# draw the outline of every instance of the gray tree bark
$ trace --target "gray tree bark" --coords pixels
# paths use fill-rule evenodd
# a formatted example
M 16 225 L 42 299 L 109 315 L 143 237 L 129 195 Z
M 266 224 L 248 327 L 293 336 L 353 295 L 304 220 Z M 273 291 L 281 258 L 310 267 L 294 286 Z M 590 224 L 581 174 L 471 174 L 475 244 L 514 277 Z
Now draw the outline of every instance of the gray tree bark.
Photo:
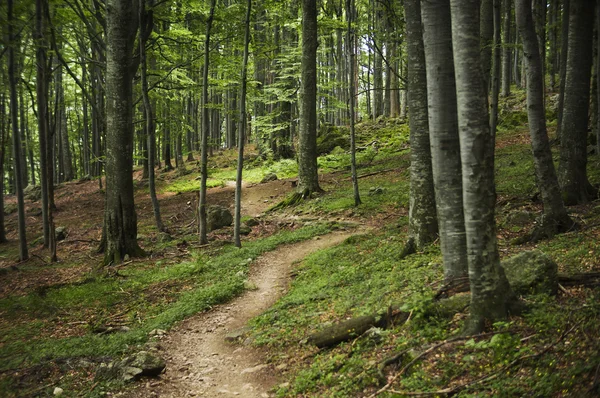
M 108 0 L 106 5 L 107 15 L 107 49 L 106 86 L 107 108 L 106 161 L 106 198 L 103 235 L 104 265 L 120 263 L 126 255 L 139 256 L 144 254 L 137 242 L 137 217 L 134 202 L 133 175 L 133 139 L 134 133 L 132 117 L 132 79 L 137 67 L 132 61 L 134 41 L 138 26 L 137 4 L 130 0 Z
M 560 71 L 559 69 L 560 84 L 557 113 L 557 122 L 556 137 L 559 141 L 561 138 L 562 122 L 564 106 L 564 99 L 566 78 L 567 62 L 567 58 L 569 42 L 568 38 L 569 34 L 569 24 L 570 4 L 570 0 L 563 0 L 561 28 Z
M 353 24 L 355 20 L 355 4 L 353 0 L 346 0 L 347 34 L 347 50 L 349 69 L 349 87 L 348 91 L 350 124 L 350 141 L 351 163 L 351 172 L 353 187 L 353 193 L 355 206 L 361 205 L 358 182 L 356 164 L 355 126 L 355 119 L 356 115 L 355 108 L 355 103 L 356 99 L 355 92 L 355 79 L 354 79 L 356 64 L 355 34 Z
M 317 64 L 316 60 L 318 43 L 317 12 L 316 0 L 302 0 L 302 48 L 301 73 L 299 135 L 298 166 L 298 192 L 305 197 L 311 193 L 321 191 L 318 181 L 317 156 L 316 146 L 317 126 Z
M 407 247 L 413 245 L 416 250 L 436 240 L 438 227 L 432 169 L 429 133 L 427 91 L 427 77 L 426 73 L 420 0 L 405 0 L 404 6 L 406 19 L 408 70 L 408 99 L 411 154 L 410 175 L 409 232 L 409 242 Z
M 425 58 L 426 59 L 428 112 L 432 165 L 440 240 L 444 264 L 444 277 L 449 281 L 467 276 L 467 258 L 462 187 L 461 160 L 458 130 L 456 92 L 452 50 L 452 43 L 449 0 L 423 0 L 421 4 Z M 479 39 L 479 31 L 475 35 Z
M 557 233 L 566 231 L 574 225 L 569 217 L 564 206 L 556 174 L 547 132 L 543 97 L 542 70 L 540 53 L 532 18 L 532 13 L 529 0 L 516 0 L 515 9 L 518 28 L 523 42 L 524 59 L 526 63 L 527 77 L 527 103 L 528 117 L 537 184 L 540 191 L 544 208 L 542 221 L 538 227 L 535 238 L 550 237 Z
M 497 244 L 495 218 L 494 214 L 496 198 L 494 178 L 494 137 L 489 126 L 485 80 L 482 72 L 479 54 L 480 44 L 478 38 L 479 28 L 478 23 L 479 15 L 477 9 L 478 0 L 451 0 L 452 24 L 452 42 L 454 58 L 462 166 L 462 182 L 464 201 L 464 211 L 471 296 L 470 317 L 466 325 L 466 333 L 470 334 L 482 331 L 486 321 L 503 320 L 508 314 L 507 298 L 511 297 L 509 285 L 500 263 Z
M 590 82 L 592 62 L 592 41 L 594 14 L 594 2 L 581 1 L 583 2 L 573 2 L 570 6 L 567 62 L 564 97 L 564 104 L 561 131 L 560 157 L 558 175 L 563 197 L 566 205 L 584 203 L 596 197 L 597 191 L 589 182 L 587 176 L 587 135 L 590 93 Z
M 493 41 L 492 62 L 491 85 L 489 113 L 489 123 L 492 136 L 495 143 L 495 138 L 498 120 L 499 104 L 500 82 L 501 44 L 501 0 L 493 0 Z
M 7 61 L 10 98 L 10 112 L 12 132 L 14 171 L 15 189 L 17 197 L 18 211 L 19 261 L 24 261 L 29 258 L 27 245 L 23 188 L 21 153 L 21 146 L 18 119 L 18 108 L 17 82 L 16 61 L 15 48 L 18 44 L 18 35 L 14 33 L 13 4 L 13 0 L 7 0 L 7 35 L 9 40 Z
M 244 48 L 242 64 L 241 79 L 240 108 L 238 146 L 238 154 L 236 176 L 235 201 L 234 234 L 235 247 L 241 247 L 241 238 L 240 234 L 241 220 L 241 207 L 242 185 L 243 160 L 246 128 L 246 102 L 247 80 L 247 73 L 250 33 L 250 21 L 252 5 L 252 0 L 247 0 L 247 9 L 245 21 L 245 25 Z
M 208 18 L 206 22 L 206 34 L 205 39 L 203 77 L 202 100 L 202 125 L 201 148 L 201 183 L 199 195 L 199 228 L 200 244 L 208 244 L 207 233 L 206 204 L 207 176 L 208 178 L 207 167 L 208 143 L 208 137 L 210 133 L 210 127 L 208 101 L 208 85 L 209 63 L 210 40 L 216 0 L 211 0 L 210 10 Z
M 490 90 L 491 75 L 492 67 L 492 58 L 494 42 L 493 43 L 494 35 L 494 0 L 480 0 L 480 48 L 481 64 L 485 83 L 486 93 Z
M 501 94 L 504 98 L 510 95 L 510 87 L 512 79 L 511 76 L 511 52 L 512 54 L 511 45 L 512 45 L 510 31 L 511 33 L 511 27 L 512 15 L 511 11 L 512 5 L 512 0 L 503 0 L 504 23 L 503 24 L 503 38 L 502 61 L 502 83 Z

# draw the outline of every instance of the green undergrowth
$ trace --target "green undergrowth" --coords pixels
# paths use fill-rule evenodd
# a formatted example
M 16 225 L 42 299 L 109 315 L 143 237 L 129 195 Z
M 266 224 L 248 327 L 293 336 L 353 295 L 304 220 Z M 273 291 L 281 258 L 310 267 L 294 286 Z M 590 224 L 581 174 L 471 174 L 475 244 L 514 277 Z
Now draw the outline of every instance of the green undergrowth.
M 241 250 L 229 244 L 222 246 L 210 255 L 199 253 L 190 261 L 179 262 L 167 261 L 152 264 L 142 261 L 132 263 L 117 269 L 114 275 L 87 279 L 81 283 L 46 289 L 23 296 L 13 296 L 0 300 L 0 311 L 3 319 L 0 343 L 1 371 L 28 367 L 62 358 L 117 356 L 147 341 L 149 332 L 154 329 L 168 329 L 176 322 L 219 303 L 227 301 L 243 291 L 250 264 L 259 256 L 282 245 L 297 242 L 330 232 L 338 224 L 322 223 L 303 227 L 295 230 L 284 230 L 267 238 L 246 242 Z M 82 318 L 87 321 L 87 329 L 78 335 L 62 338 L 53 335 L 44 329 L 67 325 L 71 322 L 78 323 Z M 93 334 L 94 329 L 114 323 L 118 316 L 120 323 L 129 327 L 129 331 L 113 334 Z M 15 391 L 9 390 L 5 394 L 11 395 Z
M 425 251 L 403 258 L 398 257 L 406 238 L 402 229 L 386 228 L 384 232 L 350 238 L 340 246 L 315 253 L 302 262 L 288 294 L 266 312 L 252 321 L 252 336 L 255 344 L 269 347 L 273 364 L 287 363 L 285 377 L 289 382 L 277 388 L 277 397 L 342 397 L 365 396 L 386 384 L 386 380 L 380 371 L 382 362 L 399 352 L 408 350 L 398 363 L 384 370 L 392 376 L 412 359 L 436 343 L 458 335 L 467 311 L 463 310 L 453 317 L 443 317 L 432 311 L 433 294 L 442 277 L 441 258 L 438 248 L 431 245 Z M 457 396 L 521 396 L 532 393 L 536 396 L 587 396 L 600 356 L 598 341 L 597 320 L 600 315 L 599 291 L 584 289 L 573 295 L 556 297 L 534 296 L 525 298 L 530 310 L 522 317 L 515 317 L 490 327 L 494 334 L 481 338 L 468 338 L 444 345 L 419 360 L 393 385 L 392 390 L 415 393 L 436 391 L 473 382 L 479 378 L 490 376 L 488 380 L 456 391 Z M 317 350 L 306 342 L 309 335 L 332 324 L 349 318 L 383 312 L 389 305 L 410 313 L 409 321 L 385 329 L 374 329 L 359 338 L 330 349 Z M 564 259 L 565 242 L 553 240 L 540 248 L 561 263 Z M 585 250 L 600 252 L 600 244 L 596 241 L 585 246 Z M 384 393 L 380 397 L 400 397 L 402 394 Z M 572 246 L 576 242 L 566 234 L 564 239 Z

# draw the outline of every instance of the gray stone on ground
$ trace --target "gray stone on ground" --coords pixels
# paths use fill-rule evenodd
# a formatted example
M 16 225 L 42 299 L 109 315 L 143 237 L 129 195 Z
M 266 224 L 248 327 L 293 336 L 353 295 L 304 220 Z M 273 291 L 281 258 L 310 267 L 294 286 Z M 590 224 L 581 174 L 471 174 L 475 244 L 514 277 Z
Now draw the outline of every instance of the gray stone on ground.
M 23 191 L 24 197 L 32 201 L 36 201 L 41 199 L 42 192 L 41 191 L 41 186 L 39 185 L 33 185 L 29 184 Z
M 514 210 L 509 213 L 506 218 L 506 221 L 509 225 L 522 227 L 527 225 L 532 222 L 535 218 L 534 214 L 528 211 L 524 210 Z
M 240 226 L 240 234 L 243 235 L 248 235 L 251 233 L 252 229 L 246 224 L 242 223 Z
M 233 217 L 230 211 L 226 208 L 221 206 L 214 205 L 208 207 L 207 214 L 207 226 L 208 232 L 210 232 L 232 224 L 233 220 Z
M 514 292 L 519 295 L 536 294 L 543 294 L 555 295 L 558 290 L 557 264 L 546 254 L 538 250 L 526 251 L 503 261 L 502 265 L 504 269 L 508 280 Z
M 246 219 L 245 223 L 247 226 L 252 227 L 259 225 L 259 221 L 255 218 L 251 218 L 247 220 Z
M 171 241 L 172 239 L 171 235 L 165 232 L 160 232 L 157 237 L 159 243 L 166 243 Z
M 17 212 L 18 208 L 17 204 L 5 204 L 4 206 L 4 210 L 3 210 L 5 215 L 9 215 L 13 213 Z
M 125 381 L 136 380 L 143 376 L 153 377 L 157 376 L 163 371 L 166 366 L 165 361 L 160 357 L 147 351 L 140 351 L 131 356 L 119 361 L 114 361 L 108 364 L 101 364 L 96 373 L 95 379 L 108 381 L 113 380 L 121 380 Z
M 55 232 L 55 237 L 56 241 L 61 241 L 65 239 L 66 239 L 67 234 L 67 230 L 66 227 L 62 226 L 58 226 L 60 227 L 56 227 Z
M 265 183 L 267 182 L 274 181 L 278 180 L 278 176 L 274 173 L 269 173 L 265 175 L 261 181 L 261 183 Z

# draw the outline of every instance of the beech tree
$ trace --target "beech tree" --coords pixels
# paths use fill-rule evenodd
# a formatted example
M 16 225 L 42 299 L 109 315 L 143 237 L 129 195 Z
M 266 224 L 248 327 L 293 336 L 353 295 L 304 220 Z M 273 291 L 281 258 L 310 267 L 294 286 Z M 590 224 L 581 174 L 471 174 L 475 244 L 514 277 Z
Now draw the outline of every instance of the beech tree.
M 104 265 L 120 263 L 125 256 L 140 256 L 144 254 L 137 242 L 137 218 L 134 203 L 133 180 L 133 137 L 134 133 L 132 117 L 132 79 L 138 66 L 133 57 L 133 49 L 139 21 L 138 3 L 130 0 L 107 0 L 106 9 L 106 21 L 107 25 L 106 38 L 106 87 L 107 103 L 106 116 L 107 126 L 106 147 L 106 196 L 102 248 L 104 252 Z
M 463 208 L 463 196 L 460 149 L 458 130 L 455 77 L 453 64 L 449 61 L 453 55 L 449 0 L 426 0 L 421 3 L 421 9 L 424 34 L 423 35 L 427 77 L 427 93 L 430 139 L 435 196 L 441 247 L 444 264 L 444 277 L 449 281 L 466 277 L 468 264 L 466 255 L 465 222 Z M 475 37 L 479 37 L 478 31 Z

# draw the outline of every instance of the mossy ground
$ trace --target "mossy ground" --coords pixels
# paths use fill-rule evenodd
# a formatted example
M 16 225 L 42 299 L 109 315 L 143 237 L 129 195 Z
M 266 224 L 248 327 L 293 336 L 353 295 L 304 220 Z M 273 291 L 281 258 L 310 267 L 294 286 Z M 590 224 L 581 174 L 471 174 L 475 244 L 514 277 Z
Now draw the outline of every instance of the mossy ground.
M 230 231 L 214 235 L 216 239 L 209 247 L 196 247 L 194 192 L 199 184 L 196 172 L 181 176 L 175 171 L 161 174 L 158 183 L 174 240 L 160 242 L 153 226 L 148 202 L 142 201 L 146 187 L 139 182 L 136 195 L 140 216 L 139 241 L 153 256 L 112 268 L 103 276 L 89 272 L 99 257 L 95 252 L 102 220 L 101 193 L 95 183 L 62 185 L 57 191 L 59 210 L 56 220 L 68 222 L 72 239 L 59 245 L 61 262 L 49 265 L 38 241 L 31 248 L 39 257 L 10 270 L 17 254 L 15 242 L 2 247 L 3 285 L 0 291 L 0 396 L 31 396 L 49 394 L 56 385 L 73 395 L 100 396 L 121 386 L 94 383 L 93 375 L 98 362 L 136 350 L 148 341 L 148 331 L 170 328 L 175 322 L 243 292 L 249 262 L 283 243 L 312 238 L 335 227 L 330 220 L 352 220 L 378 227 L 371 233 L 351 238 L 340 246 L 316 253 L 301 263 L 288 295 L 251 323 L 254 344 L 270 347 L 270 362 L 287 365 L 283 376 L 290 382 L 277 388 L 277 396 L 347 397 L 369 395 L 386 383 L 379 368 L 382 361 L 398 352 L 409 349 L 409 356 L 383 370 L 389 377 L 432 344 L 458 334 L 467 310 L 446 318 L 433 315 L 429 308 L 442 277 L 441 255 L 436 244 L 406 258 L 398 257 L 406 241 L 409 181 L 408 128 L 402 120 L 360 124 L 358 130 L 360 191 L 364 204 L 354 207 L 347 152 L 338 148 L 319 158 L 324 194 L 273 215 L 279 219 L 306 220 L 310 225 L 263 223 L 264 229 L 247 238 L 241 251 L 230 245 Z M 600 362 L 598 289 L 570 288 L 555 297 L 526 297 L 530 312 L 489 327 L 496 335 L 445 344 L 418 361 L 381 396 L 401 396 L 390 391 L 422 392 L 448 389 L 491 376 L 457 392 L 459 396 L 592 396 Z M 499 246 L 503 257 L 534 247 L 533 243 L 517 247 L 510 242 L 533 229 L 535 218 L 524 225 L 510 225 L 506 215 L 517 209 L 537 214 L 540 210 L 523 105 L 523 92 L 518 92 L 504 102 L 497 139 L 496 175 L 498 199 L 497 211 Z M 600 271 L 600 204 L 594 202 L 568 209 L 584 228 L 534 245 L 554 259 L 565 273 Z M 309 334 L 341 319 L 378 312 L 393 304 L 410 313 L 409 321 L 370 334 L 321 352 L 304 343 Z M 270 172 L 281 178 L 294 177 L 298 167 L 293 160 L 274 161 L 249 155 L 244 172 L 245 181 L 257 183 Z M 223 151 L 210 160 L 210 183 L 220 187 L 235 176 L 235 152 Z M 600 159 L 593 155 L 588 161 L 591 183 L 600 183 Z M 128 326 L 130 331 L 111 334 L 95 333 L 108 326 Z M 38 240 L 41 229 L 32 227 L 27 231 L 31 242 Z M 68 218 L 62 200 L 73 199 Z M 11 214 L 8 227 L 15 224 Z

